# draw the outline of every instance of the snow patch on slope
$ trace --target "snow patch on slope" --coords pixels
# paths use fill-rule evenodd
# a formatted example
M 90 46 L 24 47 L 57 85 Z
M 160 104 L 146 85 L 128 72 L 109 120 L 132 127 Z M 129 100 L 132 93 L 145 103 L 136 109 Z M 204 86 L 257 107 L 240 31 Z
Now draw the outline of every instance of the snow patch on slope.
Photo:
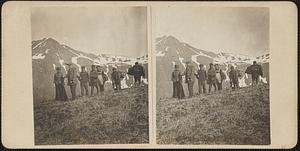
M 78 57 L 72 57 L 71 59 L 72 63 L 76 65 L 78 67 L 79 71 L 80 73 L 81 71 L 81 67 L 78 63 L 77 61 Z
M 207 55 L 200 51 L 197 51 L 191 48 L 187 48 L 197 54 L 199 56 L 203 56 L 208 58 L 213 59 L 211 56 Z
M 185 59 L 181 57 L 179 57 L 180 64 L 181 63 L 185 69 L 186 66 L 183 61 Z
M 48 53 L 50 49 L 46 49 L 45 52 L 45 54 L 49 54 Z
M 165 56 L 165 53 L 161 51 L 160 51 L 155 55 L 159 57 Z
M 42 41 L 35 45 L 32 49 L 34 49 L 39 47 L 48 39 L 44 38 Z M 35 41 L 35 43 L 36 43 L 36 42 Z
M 173 68 L 176 64 L 173 60 L 172 62 Z
M 56 66 L 57 65 L 53 64 L 53 69 L 56 70 Z
M 44 59 L 45 57 L 46 56 L 41 53 L 38 53 L 34 55 L 33 54 L 32 59 Z
M 200 63 L 197 61 L 197 57 L 200 55 L 192 55 L 191 58 L 192 61 L 194 62 L 199 66 Z
M 62 66 L 65 71 L 66 73 L 67 71 L 67 70 L 64 63 L 64 60 L 61 59 L 58 53 L 56 53 L 57 56 L 59 60 L 60 65 Z

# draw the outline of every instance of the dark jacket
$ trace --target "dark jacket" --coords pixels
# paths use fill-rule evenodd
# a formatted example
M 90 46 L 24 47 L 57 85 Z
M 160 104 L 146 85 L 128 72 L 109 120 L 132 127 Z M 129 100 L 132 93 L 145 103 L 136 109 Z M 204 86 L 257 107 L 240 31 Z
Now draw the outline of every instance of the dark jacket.
M 234 69 L 230 71 L 229 74 L 229 78 L 231 82 L 238 82 L 239 73 L 238 72 L 236 69 Z
M 60 85 L 60 84 L 64 85 L 64 77 L 62 73 L 60 72 L 56 73 L 54 75 L 54 81 L 53 81 L 55 85 Z
M 76 85 L 77 83 L 77 72 L 75 68 L 70 68 L 68 71 L 67 75 L 68 81 L 68 85 Z
M 119 84 L 120 84 L 121 80 L 122 73 L 119 71 L 114 71 L 111 73 L 111 77 L 112 83 Z
M 92 70 L 91 72 L 90 70 L 90 83 L 97 83 L 98 81 L 98 74 L 96 70 Z
M 85 83 L 89 82 L 89 74 L 86 72 L 80 72 L 79 80 L 81 83 Z
M 261 65 L 255 64 L 256 65 L 252 65 L 248 67 L 247 68 L 245 72 L 245 73 L 250 74 L 253 76 L 260 76 L 258 75 L 263 76 L 263 72 L 262 67 Z
M 208 78 L 207 82 L 208 84 L 212 84 L 216 82 L 216 72 L 214 68 L 210 68 L 208 71 Z
M 173 96 L 174 98 L 178 98 L 181 99 L 185 97 L 184 91 L 182 85 L 182 76 L 181 72 L 177 69 L 175 69 L 172 73 L 171 81 L 173 81 Z
M 195 70 L 193 65 L 188 65 L 186 68 L 184 73 L 186 80 L 187 84 L 189 82 L 194 82 L 195 80 Z
M 207 79 L 207 74 L 206 70 L 202 69 L 201 71 L 200 68 L 197 72 L 197 76 L 196 76 L 199 81 L 206 81 Z
M 138 64 L 136 65 L 135 65 L 130 69 L 129 70 L 131 71 L 128 73 L 134 76 L 141 76 L 145 77 L 145 72 L 143 66 L 142 66 Z
M 171 81 L 176 82 L 180 82 L 181 84 L 182 80 L 182 75 L 180 71 L 178 70 L 174 70 L 172 73 Z

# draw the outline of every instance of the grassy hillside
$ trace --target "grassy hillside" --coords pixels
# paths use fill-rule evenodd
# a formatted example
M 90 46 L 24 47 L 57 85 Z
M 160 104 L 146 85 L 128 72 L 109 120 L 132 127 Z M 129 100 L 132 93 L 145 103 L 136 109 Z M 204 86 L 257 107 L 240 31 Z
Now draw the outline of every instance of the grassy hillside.
M 157 143 L 160 144 L 242 144 L 254 145 L 270 144 L 270 122 L 269 99 L 269 85 L 261 85 L 257 87 L 246 87 L 235 91 L 231 90 L 225 90 L 212 94 L 202 96 L 198 96 L 188 99 L 179 100 L 175 99 L 163 99 L 157 102 Z
M 93 97 L 83 97 L 73 101 L 59 102 L 61 101 L 55 101 L 41 102 L 34 105 L 35 145 L 50 144 L 116 144 L 130 143 L 137 144 L 149 142 L 148 135 L 149 131 L 148 116 L 148 86 L 143 86 L 145 87 L 126 89 L 122 90 L 116 93 L 113 91 L 108 91 Z

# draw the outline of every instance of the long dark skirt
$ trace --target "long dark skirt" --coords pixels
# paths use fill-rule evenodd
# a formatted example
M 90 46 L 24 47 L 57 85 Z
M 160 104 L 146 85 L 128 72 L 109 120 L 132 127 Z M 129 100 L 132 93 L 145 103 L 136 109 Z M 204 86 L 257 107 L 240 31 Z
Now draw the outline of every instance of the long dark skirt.
M 178 98 L 181 99 L 185 97 L 184 91 L 183 88 L 182 83 L 178 82 L 173 82 L 173 96 L 174 98 Z
M 60 84 L 56 85 L 55 86 L 56 91 L 55 96 L 55 100 L 67 101 L 65 100 L 67 100 L 67 96 L 64 85 Z

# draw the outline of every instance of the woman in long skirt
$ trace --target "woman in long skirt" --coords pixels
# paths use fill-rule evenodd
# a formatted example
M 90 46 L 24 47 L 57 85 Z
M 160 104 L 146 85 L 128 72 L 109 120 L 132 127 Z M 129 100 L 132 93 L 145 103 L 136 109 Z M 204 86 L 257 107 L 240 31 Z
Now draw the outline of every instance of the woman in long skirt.
M 179 69 L 179 66 L 177 65 L 175 65 L 175 69 L 172 73 L 172 77 L 171 79 L 173 83 L 173 96 L 174 98 L 178 98 L 181 99 L 185 97 L 185 96 L 182 84 L 182 74 Z
M 62 73 L 61 72 L 61 68 L 59 67 L 56 68 L 57 71 L 54 76 L 55 91 L 55 100 L 65 101 L 67 100 L 67 96 L 64 85 L 64 77 Z

